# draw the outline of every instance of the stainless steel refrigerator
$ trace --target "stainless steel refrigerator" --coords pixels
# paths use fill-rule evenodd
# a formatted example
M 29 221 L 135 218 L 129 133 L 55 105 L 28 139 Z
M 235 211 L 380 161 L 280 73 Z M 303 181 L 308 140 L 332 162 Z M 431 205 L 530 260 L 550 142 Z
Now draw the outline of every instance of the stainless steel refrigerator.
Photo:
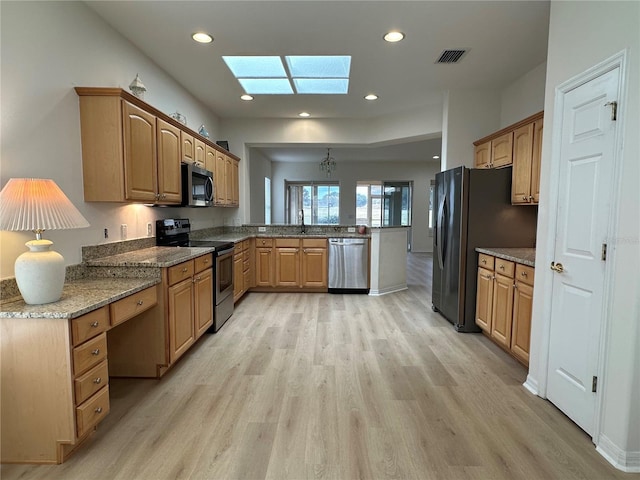
M 510 198 L 512 168 L 492 169 L 472 169 L 459 167 L 436 174 L 434 195 L 435 207 L 432 292 L 432 308 L 445 317 L 460 332 L 480 332 L 475 323 L 476 286 L 477 280 L 477 256 L 476 247 L 535 247 L 537 206 L 512 206 Z

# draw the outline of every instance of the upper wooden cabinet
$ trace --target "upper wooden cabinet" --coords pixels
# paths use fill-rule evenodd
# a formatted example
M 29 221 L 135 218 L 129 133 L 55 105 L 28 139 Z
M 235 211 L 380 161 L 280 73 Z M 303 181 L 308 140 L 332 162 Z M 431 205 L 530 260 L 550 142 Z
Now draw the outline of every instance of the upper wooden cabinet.
M 491 160 L 491 141 L 489 141 L 475 146 L 475 163 L 474 161 L 475 168 L 490 168 Z
M 540 168 L 541 162 L 541 153 L 543 126 L 543 118 L 522 126 L 514 132 L 514 153 L 512 179 L 512 191 L 511 200 L 513 204 L 537 204 L 539 200 Z
M 218 151 L 215 158 L 214 181 L 214 205 L 218 206 L 235 207 L 239 206 L 239 161 L 228 155 Z
M 221 148 L 150 105 L 119 88 L 99 88 L 75 87 L 76 92 L 79 96 L 83 163 L 84 201 L 109 202 L 138 202 L 171 205 L 179 205 L 181 201 L 181 163 L 195 163 L 212 171 L 216 170 L 216 152 L 221 153 L 224 159 L 229 159 L 228 172 L 221 177 L 228 185 L 223 188 L 224 200 L 214 205 L 239 206 L 238 164 L 239 159 L 229 152 L 220 152 Z
M 490 140 L 481 143 L 475 142 L 475 159 L 474 164 L 475 168 L 498 168 L 508 166 L 512 164 L 513 144 L 513 132 L 508 132 Z

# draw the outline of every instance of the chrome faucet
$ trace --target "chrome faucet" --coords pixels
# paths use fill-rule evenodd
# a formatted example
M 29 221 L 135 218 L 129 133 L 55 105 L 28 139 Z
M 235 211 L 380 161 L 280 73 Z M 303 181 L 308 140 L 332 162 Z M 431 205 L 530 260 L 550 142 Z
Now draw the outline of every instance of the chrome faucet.
M 302 234 L 306 233 L 306 231 L 304 219 L 304 210 L 302 209 L 300 209 L 298 214 L 300 222 L 301 228 L 301 232 Z

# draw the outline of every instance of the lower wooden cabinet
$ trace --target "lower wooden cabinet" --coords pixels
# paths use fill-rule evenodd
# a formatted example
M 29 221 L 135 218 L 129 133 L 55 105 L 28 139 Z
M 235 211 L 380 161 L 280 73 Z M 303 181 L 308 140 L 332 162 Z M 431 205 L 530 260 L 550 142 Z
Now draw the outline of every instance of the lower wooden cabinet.
M 234 259 L 234 303 L 238 301 L 249 289 L 253 287 L 254 281 L 254 277 L 253 273 L 254 269 L 254 259 L 253 239 L 246 239 L 235 244 Z
M 534 269 L 530 267 L 480 253 L 477 282 L 476 303 L 476 324 L 497 344 L 509 352 L 523 364 L 528 365 L 532 306 Z

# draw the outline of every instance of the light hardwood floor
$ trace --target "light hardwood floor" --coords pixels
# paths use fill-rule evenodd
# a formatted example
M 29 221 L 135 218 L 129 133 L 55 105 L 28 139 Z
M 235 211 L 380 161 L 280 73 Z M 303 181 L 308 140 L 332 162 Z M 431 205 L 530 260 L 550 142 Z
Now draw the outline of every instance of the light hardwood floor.
M 527 374 L 523 367 L 480 334 L 457 334 L 450 323 L 431 311 L 430 292 L 431 257 L 424 254 L 409 255 L 408 291 L 377 297 L 355 295 L 251 293 L 239 303 L 231 320 L 216 335 L 205 335 L 163 380 L 111 380 L 112 411 L 89 442 L 63 465 L 55 466 L 2 465 L 1 479 L 146 479 L 528 479 L 611 479 L 632 477 L 615 470 L 595 450 L 588 436 L 548 402 L 528 393 L 521 385 Z

